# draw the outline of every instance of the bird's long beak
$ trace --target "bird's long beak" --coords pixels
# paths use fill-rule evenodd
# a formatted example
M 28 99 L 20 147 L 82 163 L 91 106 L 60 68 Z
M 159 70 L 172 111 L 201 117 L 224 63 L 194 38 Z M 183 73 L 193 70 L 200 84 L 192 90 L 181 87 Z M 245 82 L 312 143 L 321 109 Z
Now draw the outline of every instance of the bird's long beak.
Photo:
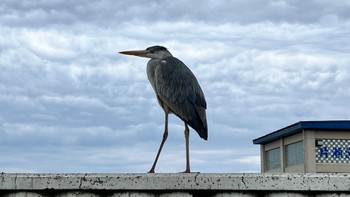
M 150 51 L 146 50 L 132 50 L 130 51 L 122 51 L 118 53 L 126 55 L 132 55 L 142 57 L 149 57 L 146 55 L 150 53 Z

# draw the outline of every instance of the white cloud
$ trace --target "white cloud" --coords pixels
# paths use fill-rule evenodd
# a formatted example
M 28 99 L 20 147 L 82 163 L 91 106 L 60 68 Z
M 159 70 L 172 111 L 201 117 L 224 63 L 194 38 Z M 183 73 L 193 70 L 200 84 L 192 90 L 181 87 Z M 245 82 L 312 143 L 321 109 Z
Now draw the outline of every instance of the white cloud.
M 234 160 L 236 161 L 243 164 L 256 164 L 254 165 L 260 164 L 260 156 L 247 156 Z
M 104 171 L 123 172 L 143 172 L 149 170 L 160 142 L 164 127 L 164 115 L 147 80 L 146 70 L 147 59 L 119 55 L 118 51 L 133 49 L 142 49 L 155 44 L 165 45 L 172 53 L 190 67 L 198 79 L 206 96 L 208 105 L 209 141 L 200 140 L 195 132 L 191 132 L 192 168 L 197 171 L 214 172 L 259 171 L 258 157 L 259 147 L 252 145 L 251 139 L 300 120 L 317 119 L 349 119 L 350 113 L 344 109 L 349 95 L 349 44 L 348 2 L 309 1 L 305 3 L 284 1 L 236 1 L 232 2 L 210 1 L 205 3 L 176 1 L 152 2 L 92 1 L 87 4 L 77 0 L 69 4 L 58 1 L 47 1 L 43 2 L 29 1 L 17 2 L 5 1 L 0 7 L 1 18 L 0 33 L 0 132 L 2 145 L 0 155 L 10 161 L 0 165 L 3 170 L 33 171 L 100 172 Z M 165 172 L 181 171 L 184 166 L 184 152 L 183 123 L 175 116 L 171 116 L 169 123 L 169 136 L 158 169 Z M 51 167 L 35 165 L 36 160 L 44 157 L 53 162 Z M 70 162 L 70 167 L 52 161 Z M 76 158 L 90 158 L 84 162 Z M 144 10 L 144 2 L 150 5 Z

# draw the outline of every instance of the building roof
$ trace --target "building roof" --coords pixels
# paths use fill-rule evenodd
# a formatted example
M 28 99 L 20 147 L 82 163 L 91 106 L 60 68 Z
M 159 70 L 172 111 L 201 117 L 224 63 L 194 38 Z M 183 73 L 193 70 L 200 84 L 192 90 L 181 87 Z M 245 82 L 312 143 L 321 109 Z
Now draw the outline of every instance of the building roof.
M 327 130 L 346 130 L 350 131 L 350 120 L 328 120 L 326 121 L 301 121 L 288 126 L 270 133 L 268 134 L 253 140 L 254 145 L 255 144 L 264 144 L 269 143 L 278 139 L 301 132 L 301 131 L 306 129 Z

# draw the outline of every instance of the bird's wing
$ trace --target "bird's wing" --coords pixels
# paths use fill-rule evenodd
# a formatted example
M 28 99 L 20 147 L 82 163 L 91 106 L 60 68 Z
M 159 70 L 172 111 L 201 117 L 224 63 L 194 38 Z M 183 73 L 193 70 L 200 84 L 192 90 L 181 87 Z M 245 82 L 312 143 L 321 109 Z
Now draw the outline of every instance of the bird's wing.
M 168 57 L 161 61 L 159 66 L 156 67 L 154 75 L 155 79 L 155 87 L 157 95 L 162 101 L 165 104 L 169 107 L 171 111 L 179 117 L 194 129 L 195 129 L 201 138 L 207 139 L 207 128 L 206 113 L 205 111 L 207 106 L 203 92 L 195 76 L 185 64 L 176 58 L 172 57 Z

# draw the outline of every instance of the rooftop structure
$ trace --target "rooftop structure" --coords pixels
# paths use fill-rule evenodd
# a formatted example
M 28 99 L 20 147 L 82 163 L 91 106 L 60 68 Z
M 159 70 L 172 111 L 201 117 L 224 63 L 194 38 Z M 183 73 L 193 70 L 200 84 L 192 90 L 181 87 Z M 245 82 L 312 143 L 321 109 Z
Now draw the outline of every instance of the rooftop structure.
M 253 144 L 260 144 L 261 148 L 261 172 L 300 172 L 304 173 L 311 172 L 350 172 L 350 120 L 329 120 L 327 121 L 301 121 L 275 131 L 253 140 Z

